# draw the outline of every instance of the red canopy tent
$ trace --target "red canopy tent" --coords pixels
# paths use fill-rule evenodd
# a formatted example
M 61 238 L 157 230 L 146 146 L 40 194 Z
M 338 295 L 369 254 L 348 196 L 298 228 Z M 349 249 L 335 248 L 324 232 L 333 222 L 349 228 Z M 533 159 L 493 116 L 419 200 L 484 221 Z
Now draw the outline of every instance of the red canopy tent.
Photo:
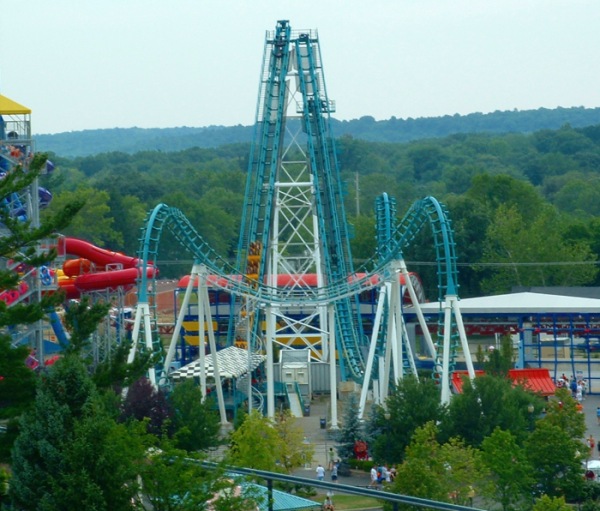
M 544 396 L 554 395 L 556 386 L 550 375 L 549 370 L 544 368 L 532 368 L 528 369 L 513 369 L 509 370 L 508 378 L 512 381 L 514 385 L 521 385 L 526 389 Z M 462 387 L 465 378 L 468 378 L 468 371 L 455 371 L 452 375 L 452 386 L 455 393 L 462 393 Z M 484 371 L 479 370 L 474 372 L 476 377 L 484 374 Z

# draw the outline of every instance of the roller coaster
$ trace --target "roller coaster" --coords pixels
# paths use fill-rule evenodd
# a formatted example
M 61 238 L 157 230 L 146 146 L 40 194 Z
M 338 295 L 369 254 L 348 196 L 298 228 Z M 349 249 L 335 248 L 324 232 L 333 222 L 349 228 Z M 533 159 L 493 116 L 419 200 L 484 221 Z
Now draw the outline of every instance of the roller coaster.
M 139 257 L 143 268 L 158 264 L 159 243 L 164 229 L 170 231 L 182 248 L 193 254 L 194 262 L 183 306 L 196 286 L 198 299 L 199 357 L 204 366 L 204 338 L 208 338 L 216 379 L 219 372 L 207 284 L 227 292 L 231 298 L 228 342 L 242 341 L 249 351 L 266 353 L 267 415 L 274 416 L 274 346 L 286 350 L 301 343 L 309 350 L 313 360 L 329 363 L 332 429 L 337 427 L 337 369 L 342 380 L 352 379 L 363 384 L 362 404 L 375 370 L 375 361 L 380 360 L 381 398 L 386 398 L 388 381 L 416 371 L 402 315 L 401 286 L 407 286 L 434 364 L 434 376 L 440 383 L 442 401 L 450 400 L 449 378 L 461 343 L 471 377 L 475 377 L 459 308 L 455 246 L 448 212 L 433 196 L 416 202 L 399 222 L 396 218 L 394 201 L 384 194 L 377 200 L 377 253 L 359 269 L 353 268 L 340 174 L 330 117 L 336 107 L 327 92 L 317 31 L 292 29 L 288 21 L 279 21 L 274 31 L 267 31 L 245 195 L 245 202 L 235 264 L 230 263 L 211 248 L 179 209 L 161 203 L 149 213 L 143 229 Z M 440 310 L 436 339 L 431 337 L 402 254 L 423 228 L 431 228 L 436 256 Z M 133 330 L 132 359 L 143 337 L 146 350 L 161 351 L 154 297 L 156 287 L 153 278 L 140 271 L 137 306 Z M 376 320 L 369 339 L 361 322 L 359 294 L 376 287 L 379 291 Z M 151 370 L 150 378 L 157 386 L 168 381 L 176 341 L 183 319 L 180 314 L 165 358 Z M 221 386 L 218 381 L 216 387 L 223 422 L 224 418 Z M 290 276 L 283 284 L 278 278 L 282 273 Z M 206 393 L 205 375 L 200 383 Z

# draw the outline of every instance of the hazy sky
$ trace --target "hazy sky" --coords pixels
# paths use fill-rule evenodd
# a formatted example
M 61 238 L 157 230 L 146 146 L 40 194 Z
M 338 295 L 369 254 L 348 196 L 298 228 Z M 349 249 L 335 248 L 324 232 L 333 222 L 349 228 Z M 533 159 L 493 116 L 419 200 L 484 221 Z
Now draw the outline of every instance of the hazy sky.
M 160 127 L 253 124 L 266 30 L 274 30 L 278 19 L 288 19 L 293 29 L 318 29 L 329 98 L 337 101 L 336 119 L 353 119 L 369 114 L 377 119 L 421 117 L 544 107 L 600 106 L 600 0 L 581 0 L 175 0 L 0 0 L 0 93 L 31 108 L 34 133 L 53 133 L 86 129 L 122 127 Z

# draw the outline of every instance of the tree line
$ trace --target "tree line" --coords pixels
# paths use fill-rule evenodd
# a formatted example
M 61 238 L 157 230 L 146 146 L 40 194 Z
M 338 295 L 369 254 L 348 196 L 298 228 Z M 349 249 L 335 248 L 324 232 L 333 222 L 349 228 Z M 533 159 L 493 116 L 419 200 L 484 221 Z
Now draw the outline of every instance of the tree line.
M 440 138 L 401 143 L 370 142 L 343 135 L 336 142 L 345 194 L 345 207 L 351 232 L 354 267 L 358 268 L 375 254 L 375 197 L 384 192 L 395 198 L 399 219 L 419 199 L 431 195 L 447 206 L 452 222 L 459 267 L 460 294 L 464 297 L 507 292 L 514 286 L 598 286 L 597 258 L 600 251 L 600 204 L 596 199 L 600 192 L 600 125 L 577 128 L 567 125 L 555 130 L 543 130 L 528 134 L 458 134 Z M 139 247 L 140 230 L 149 211 L 160 202 L 179 208 L 214 249 L 225 258 L 235 259 L 240 223 L 244 206 L 244 193 L 250 145 L 241 143 L 210 148 L 194 148 L 177 151 L 112 152 L 77 158 L 51 157 L 58 168 L 41 183 L 55 195 L 45 214 L 51 214 L 77 199 L 85 201 L 85 206 L 64 232 L 104 247 L 134 255 Z M 411 270 L 420 273 L 428 289 L 438 287 L 431 263 L 435 261 L 430 233 L 424 230 L 404 254 Z M 161 276 L 177 277 L 190 271 L 191 259 L 166 233 L 160 252 Z
M 437 117 L 400 119 L 393 116 L 389 119 L 376 121 L 371 115 L 345 121 L 332 119 L 333 132 L 338 136 L 349 136 L 368 141 L 393 143 L 441 137 L 461 133 L 529 133 L 545 129 L 557 129 L 566 123 L 576 128 L 598 124 L 600 120 L 600 108 L 571 107 L 550 109 L 499 111 L 484 114 L 479 112 L 463 115 L 448 115 Z M 195 147 L 209 148 L 238 143 L 248 143 L 252 140 L 253 126 L 230 126 L 185 127 L 167 128 L 129 128 L 95 129 L 54 134 L 37 134 L 36 139 L 39 150 L 56 153 L 68 157 L 80 157 L 115 151 L 133 153 L 149 150 L 166 151 L 178 151 Z

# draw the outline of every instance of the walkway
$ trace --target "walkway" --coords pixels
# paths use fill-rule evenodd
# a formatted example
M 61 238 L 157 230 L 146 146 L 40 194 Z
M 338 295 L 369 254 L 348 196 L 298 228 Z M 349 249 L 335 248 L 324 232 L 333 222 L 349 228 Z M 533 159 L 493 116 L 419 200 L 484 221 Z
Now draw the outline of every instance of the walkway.
M 288 386 L 289 394 L 288 394 L 290 409 L 292 416 L 296 418 L 300 418 L 303 417 L 303 412 L 299 397 L 297 393 L 293 389 Z

